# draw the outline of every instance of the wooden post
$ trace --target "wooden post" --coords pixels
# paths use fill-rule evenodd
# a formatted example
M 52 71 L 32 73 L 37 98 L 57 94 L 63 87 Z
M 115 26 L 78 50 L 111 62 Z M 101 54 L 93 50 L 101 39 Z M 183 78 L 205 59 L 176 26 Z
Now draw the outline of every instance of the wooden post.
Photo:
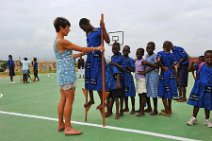
M 101 110 L 102 118 L 102 122 L 104 128 L 106 123 L 105 120 L 105 102 L 107 93 L 105 89 L 105 63 L 104 50 L 102 52 L 102 102 L 103 106 Z M 104 41 L 103 28 L 101 31 L 101 44 L 103 47 L 104 48 Z M 101 22 L 104 22 L 104 14 L 101 14 Z

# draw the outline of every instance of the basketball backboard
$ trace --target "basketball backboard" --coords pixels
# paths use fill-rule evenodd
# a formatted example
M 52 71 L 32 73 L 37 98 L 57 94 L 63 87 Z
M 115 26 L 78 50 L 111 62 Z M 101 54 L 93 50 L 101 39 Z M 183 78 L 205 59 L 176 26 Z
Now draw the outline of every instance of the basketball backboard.
M 124 32 L 122 31 L 116 31 L 114 32 L 109 32 L 109 35 L 108 33 L 110 40 L 110 44 L 108 45 L 113 45 L 114 42 L 119 42 L 121 46 L 122 45 L 124 44 Z

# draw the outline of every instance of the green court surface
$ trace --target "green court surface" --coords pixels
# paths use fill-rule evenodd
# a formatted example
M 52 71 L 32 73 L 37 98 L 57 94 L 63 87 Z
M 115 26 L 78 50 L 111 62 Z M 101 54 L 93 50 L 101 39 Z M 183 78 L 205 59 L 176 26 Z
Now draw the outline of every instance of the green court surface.
M 21 84 L 19 75 L 15 77 L 16 84 L 10 84 L 9 78 L 0 78 L 0 141 L 79 141 L 142 141 L 157 141 L 180 140 L 197 140 L 212 141 L 212 128 L 209 128 L 203 125 L 204 119 L 204 113 L 202 109 L 198 116 L 198 124 L 194 126 L 187 126 L 186 121 L 191 118 L 192 112 L 192 106 L 190 106 L 185 103 L 180 103 L 173 100 L 173 114 L 171 117 L 155 116 L 151 116 L 147 114 L 143 117 L 137 117 L 126 112 L 124 116 L 118 120 L 115 120 L 114 115 L 106 119 L 106 127 L 102 129 L 102 119 L 100 113 L 96 108 L 99 103 L 99 99 L 96 93 L 95 96 L 95 103 L 91 108 L 88 114 L 88 121 L 84 122 L 84 107 L 83 107 L 85 99 L 82 93 L 81 89 L 84 85 L 83 79 L 78 79 L 77 84 L 76 93 L 73 111 L 73 115 L 72 119 L 74 127 L 82 131 L 84 133 L 79 136 L 66 136 L 61 132 L 57 132 L 57 112 L 56 108 L 59 97 L 59 88 L 56 83 L 56 79 L 55 74 L 40 74 L 41 81 L 27 84 Z M 193 84 L 192 78 L 190 77 L 188 92 L 189 93 Z M 161 100 L 159 98 L 159 111 L 163 108 Z M 138 105 L 138 101 L 136 101 L 136 105 Z M 114 114 L 115 112 L 115 106 L 114 108 Z

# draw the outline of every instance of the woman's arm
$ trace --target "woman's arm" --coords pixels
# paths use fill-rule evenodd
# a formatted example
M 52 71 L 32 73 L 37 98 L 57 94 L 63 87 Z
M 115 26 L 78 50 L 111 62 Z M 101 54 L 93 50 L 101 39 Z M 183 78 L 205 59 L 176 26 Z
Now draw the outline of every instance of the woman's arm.
M 84 55 L 86 53 L 82 52 L 81 53 L 73 54 L 72 57 L 74 58 L 78 58 Z
M 72 43 L 67 40 L 63 39 L 59 41 L 57 46 L 58 50 L 62 52 L 67 49 L 73 50 L 81 52 L 89 52 L 101 50 L 103 49 L 102 46 L 98 47 L 82 47 L 78 45 Z

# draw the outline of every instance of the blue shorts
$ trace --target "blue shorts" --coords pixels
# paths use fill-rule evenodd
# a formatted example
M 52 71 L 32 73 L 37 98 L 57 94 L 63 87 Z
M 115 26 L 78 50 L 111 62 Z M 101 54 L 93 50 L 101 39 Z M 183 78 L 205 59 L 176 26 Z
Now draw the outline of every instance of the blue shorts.
M 183 87 L 187 87 L 188 81 L 188 64 L 184 65 L 182 65 L 181 64 L 180 69 L 178 69 L 177 73 L 179 78 L 180 86 Z

